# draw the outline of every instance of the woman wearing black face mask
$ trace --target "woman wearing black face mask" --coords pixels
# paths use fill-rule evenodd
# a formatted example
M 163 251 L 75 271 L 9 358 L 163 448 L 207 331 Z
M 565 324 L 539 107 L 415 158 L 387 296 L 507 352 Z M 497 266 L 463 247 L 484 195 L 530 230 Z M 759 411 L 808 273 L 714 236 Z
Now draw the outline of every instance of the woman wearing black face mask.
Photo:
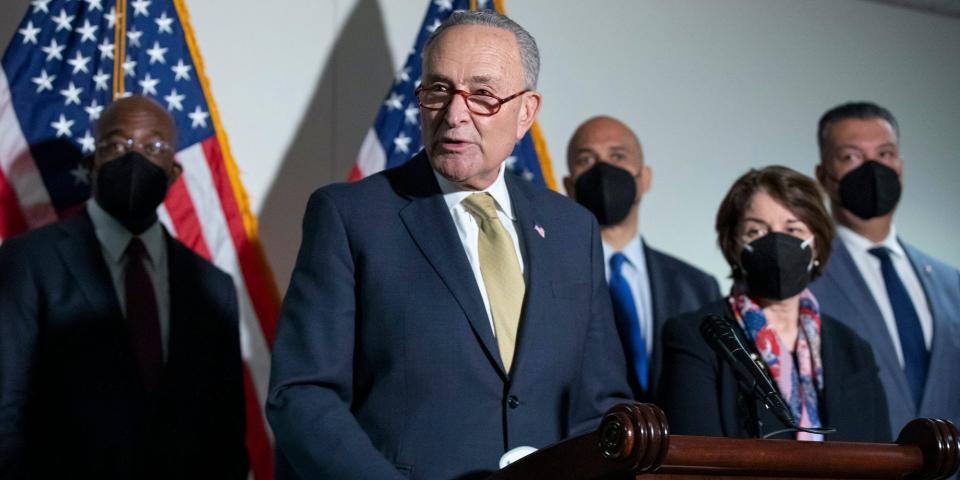
M 732 271 L 733 284 L 729 296 L 696 312 L 668 322 L 664 330 L 664 368 L 659 387 L 659 403 L 666 412 L 672 433 L 738 437 L 758 437 L 782 431 L 772 437 L 813 441 L 890 441 L 886 402 L 870 345 L 836 320 L 820 315 L 818 304 L 806 285 L 820 274 L 829 256 L 834 229 L 815 181 L 786 167 L 773 166 L 748 172 L 736 181 L 722 202 L 715 221 L 719 245 Z M 750 371 L 769 378 L 770 391 L 781 399 L 786 415 L 798 426 L 808 430 L 836 429 L 835 433 L 823 434 L 796 430 L 763 405 L 754 392 L 743 389 L 733 365 L 713 349 L 699 330 L 704 317 L 717 316 L 755 361 Z

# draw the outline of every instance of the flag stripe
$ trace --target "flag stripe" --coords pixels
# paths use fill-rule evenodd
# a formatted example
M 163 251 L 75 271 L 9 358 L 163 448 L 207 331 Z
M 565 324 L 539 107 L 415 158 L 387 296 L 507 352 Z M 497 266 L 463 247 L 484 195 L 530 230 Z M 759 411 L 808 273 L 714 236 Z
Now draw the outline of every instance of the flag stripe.
M 275 333 L 278 302 L 269 293 L 272 286 L 268 284 L 263 262 L 257 262 L 257 256 L 251 254 L 258 251 L 247 236 L 239 219 L 239 208 L 232 193 L 232 185 L 226 181 L 227 174 L 219 142 L 206 141 L 202 144 L 212 179 L 210 184 L 215 185 L 221 207 L 227 222 L 227 229 L 232 237 L 235 252 L 248 252 L 248 254 L 238 256 L 240 270 L 247 285 L 247 290 L 250 296 L 259 321 L 261 332 L 268 345 L 272 345 Z
M 21 214 L 18 202 L 15 193 L 7 182 L 2 170 L 0 170 L 0 241 L 5 238 L 12 236 L 26 230 L 26 222 Z
M 258 407 L 264 403 L 269 383 L 269 360 L 271 339 L 265 336 L 264 319 L 275 322 L 277 310 L 267 310 L 262 314 L 256 309 L 257 291 L 246 282 L 260 278 L 255 274 L 247 274 L 246 270 L 251 262 L 251 255 L 241 256 L 235 242 L 237 233 L 245 238 L 238 222 L 228 222 L 227 218 L 237 219 L 236 212 L 229 208 L 230 195 L 224 180 L 219 145 L 216 138 L 212 137 L 182 151 L 177 155 L 183 166 L 186 189 L 195 204 L 204 204 L 206 208 L 196 212 L 214 264 L 233 276 L 237 290 L 241 316 L 241 338 L 244 356 L 249 366 L 258 401 Z M 266 296 L 260 295 L 261 302 Z
M 246 416 L 246 444 L 251 467 L 251 472 L 256 479 L 273 478 L 274 467 L 273 450 L 270 442 L 263 410 L 259 401 L 250 401 L 250 399 L 256 400 L 260 398 L 255 388 L 249 369 L 245 366 L 243 371 L 244 377 L 244 388 Z
M 275 334 L 277 318 L 279 311 L 280 299 L 278 291 L 258 237 L 256 219 L 251 210 L 246 192 L 239 177 L 239 172 L 229 147 L 226 133 L 223 128 L 216 103 L 213 98 L 202 60 L 183 0 L 174 0 L 174 5 L 180 18 L 188 48 L 191 54 L 199 81 L 205 97 L 218 142 L 216 155 L 221 159 L 216 168 L 221 168 L 226 172 L 230 188 L 217 188 L 221 195 L 221 205 L 232 206 L 231 212 L 240 214 L 245 235 L 239 236 L 234 234 L 236 251 L 241 253 L 239 258 L 245 281 L 257 312 L 260 327 L 268 345 L 272 345 Z M 234 223 L 237 217 L 227 214 L 228 222 Z M 214 157 L 213 151 L 207 151 L 209 159 Z M 212 150 L 205 146 L 205 150 Z
M 354 181 L 382 170 L 386 167 L 386 155 L 379 138 L 375 130 L 371 128 L 367 133 L 361 146 L 361 148 L 355 168 L 351 173 L 349 180 Z M 355 176 L 354 170 L 359 176 Z
M 28 144 L 20 126 L 13 104 L 9 86 L 5 72 L 0 68 L 0 170 L 7 180 L 7 184 L 14 193 L 21 211 L 21 217 L 27 226 L 35 228 L 57 220 L 57 215 L 38 169 L 29 149 Z M 14 230 L 13 234 L 20 233 Z
M 176 232 L 176 238 L 186 245 L 191 249 L 208 260 L 211 260 L 211 255 L 206 241 L 193 203 L 186 186 L 186 182 L 181 178 L 172 184 L 164 203 L 165 209 Z
M 241 309 L 241 334 L 242 348 L 249 372 L 247 403 L 247 446 L 254 478 L 260 480 L 273 478 L 273 439 L 265 420 L 263 410 L 269 383 L 270 349 L 274 337 L 280 301 L 278 292 L 258 238 L 256 222 L 240 179 L 208 80 L 186 7 L 182 0 L 174 0 L 173 4 L 184 32 L 185 41 L 191 56 L 215 133 L 216 142 L 204 141 L 202 145 L 212 178 L 217 180 L 216 189 L 219 195 L 220 212 L 228 218 L 229 233 L 232 238 L 233 261 L 239 263 L 239 270 L 234 263 L 232 271 L 237 285 Z M 236 228 L 238 212 L 242 223 L 240 229 Z

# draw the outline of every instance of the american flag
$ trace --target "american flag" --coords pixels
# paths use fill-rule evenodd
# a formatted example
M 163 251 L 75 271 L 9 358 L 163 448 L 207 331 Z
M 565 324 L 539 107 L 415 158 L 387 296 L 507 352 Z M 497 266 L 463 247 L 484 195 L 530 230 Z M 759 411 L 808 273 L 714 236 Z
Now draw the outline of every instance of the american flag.
M 270 351 L 278 313 L 279 297 L 257 237 L 257 227 L 219 120 L 183 0 L 33 0 L 3 56 L 0 72 L 0 241 L 18 233 L 53 222 L 80 209 L 90 193 L 90 175 L 81 164 L 81 158 L 94 152 L 93 126 L 105 107 L 120 95 L 141 94 L 155 99 L 173 115 L 178 129 L 177 159 L 183 166 L 183 175 L 172 187 L 158 214 L 169 233 L 234 277 L 240 303 L 242 348 L 245 361 L 245 391 L 247 402 L 247 444 L 253 475 L 257 480 L 273 478 L 272 440 L 261 409 L 268 385 Z
M 500 13 L 505 13 L 501 1 L 467 0 L 432 0 L 417 35 L 414 46 L 403 67 L 396 75 L 392 85 L 379 111 L 373 126 L 365 136 L 357 161 L 349 176 L 351 182 L 403 163 L 413 157 L 422 147 L 420 133 L 419 110 L 414 91 L 419 84 L 423 47 L 431 33 L 452 13 L 457 10 L 490 8 L 489 3 L 493 3 L 492 7 Z M 538 124 L 534 123 L 533 127 L 516 145 L 511 155 L 506 161 L 508 169 L 526 179 L 556 190 L 550 158 Z

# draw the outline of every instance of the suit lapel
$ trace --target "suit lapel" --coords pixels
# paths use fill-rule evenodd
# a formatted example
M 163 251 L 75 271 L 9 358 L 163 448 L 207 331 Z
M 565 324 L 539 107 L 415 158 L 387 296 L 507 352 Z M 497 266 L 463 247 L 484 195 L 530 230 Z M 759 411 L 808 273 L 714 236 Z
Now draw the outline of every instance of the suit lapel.
M 517 233 L 524 259 L 525 295 L 512 370 L 516 373 L 524 362 L 524 358 L 534 352 L 551 350 L 537 347 L 536 342 L 546 340 L 543 335 L 535 335 L 531 332 L 550 332 L 549 326 L 539 324 L 548 320 L 543 308 L 550 304 L 552 295 L 548 261 L 545 251 L 547 243 L 553 238 L 544 226 L 543 221 L 534 201 L 529 197 L 529 192 L 516 183 L 524 181 L 508 173 L 505 178 L 516 220 Z
M 906 254 L 922 286 L 932 320 L 932 338 L 929 363 L 930 367 L 928 371 L 923 397 L 921 401 L 922 405 L 917 408 L 918 413 L 926 409 L 922 408 L 935 400 L 935 396 L 931 392 L 936 389 L 938 379 L 934 370 L 937 366 L 950 364 L 948 352 L 956 348 L 951 342 L 952 337 L 957 333 L 946 331 L 950 328 L 942 316 L 937 313 L 944 311 L 939 303 L 939 299 L 936 295 L 935 281 L 933 267 L 917 250 L 898 239 Z
M 667 280 L 662 276 L 663 271 L 660 256 L 643 242 L 643 246 L 651 298 L 653 318 L 647 321 L 653 321 L 653 351 L 651 357 L 651 363 L 649 371 L 651 375 L 659 371 L 662 358 L 661 338 L 662 328 L 667 319 L 666 303 L 669 299 L 661 298 L 661 293 L 665 291 Z M 657 379 L 650 377 L 650 386 L 655 387 Z
M 850 254 L 841 241 L 837 240 L 834 243 L 829 265 L 825 276 L 833 282 L 833 286 L 847 299 L 849 304 L 854 306 L 861 319 L 855 323 L 857 333 L 868 340 L 875 352 L 875 359 L 893 374 L 898 390 L 905 400 L 912 403 L 912 397 L 889 332 L 878 306 Z
M 847 391 L 842 381 L 850 375 L 846 362 L 840 362 L 836 351 L 833 333 L 829 326 L 825 329 L 821 326 L 821 366 L 823 370 L 823 401 L 820 412 L 821 424 L 825 427 L 835 427 L 838 422 L 843 420 L 838 418 L 844 407 L 842 403 L 848 401 L 849 396 L 845 396 L 840 393 Z M 825 321 L 821 321 L 821 325 L 831 325 Z
M 119 367 L 126 372 L 133 388 L 138 394 L 143 392 L 142 383 L 133 348 L 129 343 L 129 332 L 119 302 L 114 284 L 99 242 L 88 214 L 84 211 L 63 221 L 60 226 L 68 235 L 59 241 L 57 248 L 58 252 L 74 279 L 76 285 L 89 303 L 94 318 L 110 323 L 112 330 L 118 335 L 118 343 L 124 350 L 124 354 L 129 360 Z
M 191 351 L 189 343 L 192 338 L 203 338 L 193 334 L 189 331 L 194 326 L 194 318 L 191 314 L 193 310 L 205 308 L 193 300 L 192 292 L 204 287 L 194 284 L 196 272 L 191 272 L 185 265 L 186 257 L 177 243 L 164 230 L 164 237 L 167 250 L 168 262 L 169 316 L 169 333 L 167 345 L 167 360 L 164 365 L 161 384 L 161 389 L 169 389 L 176 374 L 179 365 L 190 365 L 190 360 L 188 355 Z
M 101 318 L 121 319 L 122 315 L 113 282 L 91 222 L 87 213 L 83 212 L 67 219 L 60 226 L 68 235 L 59 241 L 57 246 L 58 252 L 93 311 Z
M 437 184 L 425 155 L 421 153 L 398 170 L 395 186 L 398 190 L 410 198 L 410 203 L 399 211 L 400 218 L 416 244 L 458 303 L 488 356 L 497 366 L 501 375 L 505 378 L 504 370 L 497 346 L 480 292 L 450 213 Z

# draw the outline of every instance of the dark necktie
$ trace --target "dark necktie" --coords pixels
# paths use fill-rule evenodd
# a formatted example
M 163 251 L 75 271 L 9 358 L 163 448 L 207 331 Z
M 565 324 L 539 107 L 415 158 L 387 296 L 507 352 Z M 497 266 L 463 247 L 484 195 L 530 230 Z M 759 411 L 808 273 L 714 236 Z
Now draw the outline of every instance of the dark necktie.
M 126 251 L 127 260 L 124 285 L 126 297 L 126 314 L 131 343 L 137 358 L 143 384 L 148 392 L 154 392 L 159 384 L 163 363 L 158 309 L 153 284 L 144 263 L 148 258 L 143 242 L 137 237 L 133 237 L 128 244 Z
M 917 409 L 919 410 L 928 369 L 929 361 L 929 355 L 926 348 L 918 315 L 905 287 L 896 271 L 890 256 L 890 251 L 885 247 L 877 247 L 869 250 L 870 254 L 878 258 L 881 263 L 881 270 L 887 293 L 895 318 L 904 360 L 904 371 Z
M 644 392 L 648 392 L 648 363 L 647 350 L 636 302 L 633 296 L 631 288 L 622 273 L 623 266 L 627 259 L 623 253 L 615 253 L 610 260 L 610 287 L 617 327 L 627 356 L 627 360 L 633 371 L 640 386 Z

